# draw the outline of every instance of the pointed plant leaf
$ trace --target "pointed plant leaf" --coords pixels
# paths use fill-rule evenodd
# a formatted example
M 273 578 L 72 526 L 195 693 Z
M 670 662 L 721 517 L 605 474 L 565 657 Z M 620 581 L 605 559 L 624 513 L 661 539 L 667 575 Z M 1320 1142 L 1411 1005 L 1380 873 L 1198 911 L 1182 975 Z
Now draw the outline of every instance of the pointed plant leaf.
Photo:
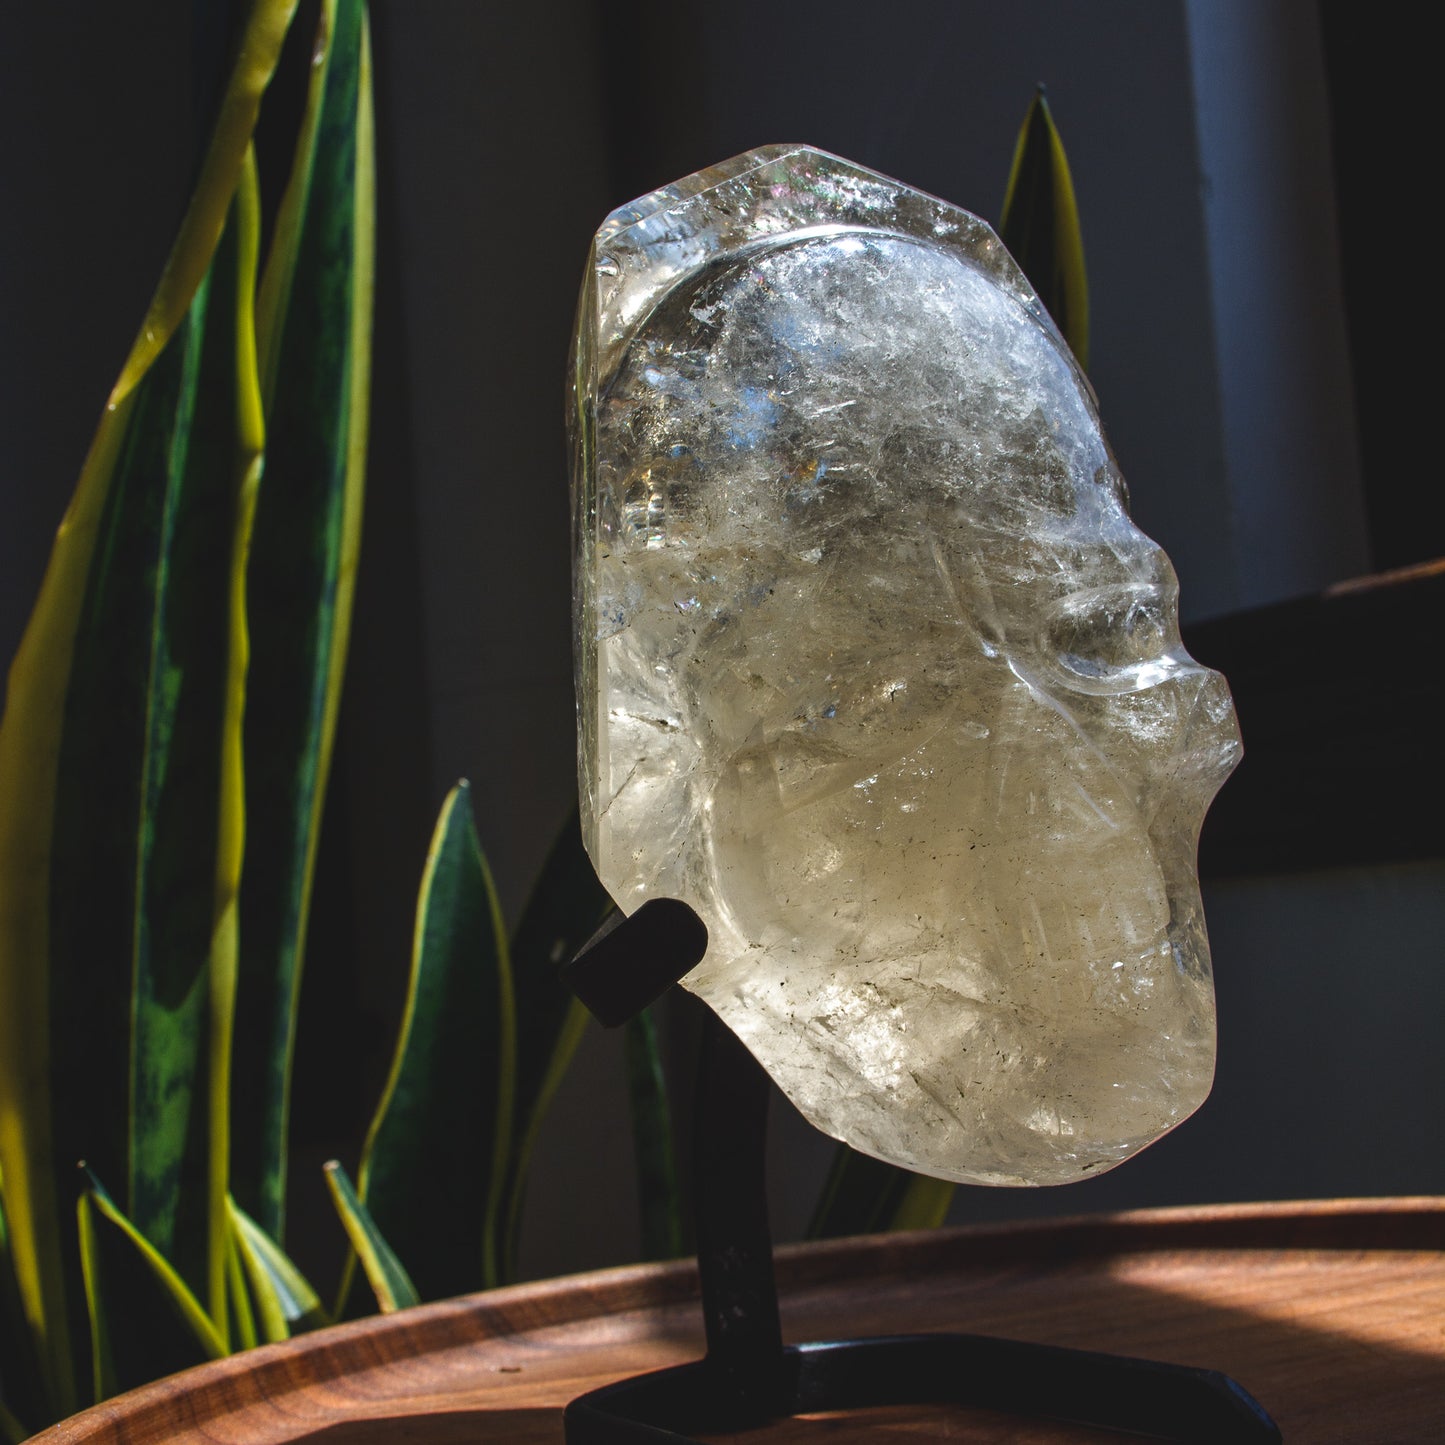
M 1089 302 L 1079 217 L 1069 166 L 1063 145 L 1041 86 L 1020 129 L 999 227 L 1000 238 L 1022 269 L 1082 367 L 1087 369 L 1089 344 Z
M 262 1335 L 267 1342 L 274 1342 L 327 1322 L 319 1296 L 306 1278 L 280 1247 L 232 1201 L 231 1218 L 237 1249 L 255 1301 Z
M 226 1342 L 186 1283 L 116 1205 L 96 1179 L 88 1174 L 77 1208 L 89 1316 L 94 1340 L 98 1392 L 104 1394 L 132 1388 L 180 1369 L 226 1355 Z
M 250 148 L 262 97 L 270 82 L 298 0 L 253 0 L 202 167 L 176 242 L 111 401 L 127 394 L 147 371 L 188 308 L 222 233 L 245 155 Z
M 95 1209 L 89 1194 L 83 1191 L 77 1203 L 77 1227 L 81 1265 L 90 1331 L 91 1349 L 91 1401 L 96 1404 L 117 1392 L 108 1318 L 104 1307 L 100 1275 L 99 1244 L 96 1236 Z
M 68 1000 L 81 986 L 53 961 L 52 900 L 83 898 L 54 867 L 56 792 L 66 732 L 77 636 L 98 576 L 113 558 L 101 529 L 116 513 L 110 504 L 117 463 L 134 441 L 132 428 L 148 382 L 179 395 L 176 375 L 155 377 L 166 354 L 183 374 L 197 342 L 186 331 L 236 190 L 262 93 L 272 74 L 295 0 L 256 0 L 250 11 L 202 174 L 147 316 L 110 399 L 55 543 L 39 596 L 11 670 L 0 741 L 0 906 L 0 1093 L 8 1102 L 0 1117 L 0 1167 L 4 1170 L 15 1273 L 27 1322 L 39 1344 L 48 1415 L 68 1414 L 79 1402 L 73 1365 L 86 1310 L 74 1237 L 61 1228 L 60 1200 L 69 1198 L 69 1181 L 57 1182 L 76 1156 L 64 1134 L 66 1104 L 54 1111 L 47 1093 L 57 1073 L 51 1045 L 85 1046 L 51 1018 L 52 1000 Z M 123 1078 L 93 1062 L 91 1103 L 112 1105 L 109 1118 L 98 1120 L 97 1145 L 124 1170 L 114 1104 L 123 1111 L 128 1092 Z M 134 809 L 130 836 L 98 829 L 123 854 L 134 847 Z
M 164 508 L 151 626 L 136 845 L 130 1051 L 129 1211 L 137 1226 L 198 1290 L 224 1335 L 230 1030 L 235 978 L 235 909 L 242 831 L 239 746 L 245 675 L 243 600 L 240 583 L 262 439 L 251 314 L 258 246 L 259 204 L 253 162 L 243 168 L 233 215 L 212 269 L 204 337 L 198 354 L 194 402 L 181 470 Z M 69 795 L 61 788 L 59 818 Z
M 232 571 L 216 559 L 245 556 L 243 518 L 261 442 L 255 357 L 246 347 L 259 225 L 254 169 L 247 166 L 238 189 L 234 218 L 175 340 L 137 386 L 132 422 L 115 469 L 79 628 L 65 713 L 52 849 L 52 1017 L 56 1026 L 51 1094 L 57 1145 L 127 1179 L 127 1214 L 200 1294 L 224 1330 L 226 1104 L 228 1043 L 240 796 L 226 776 L 238 742 L 244 671 Z M 129 1038 L 116 1024 L 130 1012 Z
M 245 1297 L 253 1319 L 253 1331 L 259 1339 L 271 1344 L 290 1338 L 290 1331 L 281 1302 L 266 1271 L 246 1249 L 238 1231 L 232 1231 L 232 1258 L 235 1263 L 237 1277 L 231 1283 L 233 1297 Z
M 234 1030 L 238 967 L 239 896 L 245 833 L 244 772 L 242 762 L 243 722 L 249 663 L 246 575 L 262 464 L 264 425 L 261 414 L 253 303 L 259 233 L 259 192 L 254 153 L 250 151 L 237 190 L 238 274 L 234 334 L 236 348 L 235 433 L 237 487 L 228 575 L 229 595 L 224 702 L 220 732 L 220 780 L 215 877 L 214 929 L 210 949 L 211 1036 L 209 1054 L 209 1171 L 206 1194 L 209 1303 L 213 1319 L 227 1322 L 218 1257 L 230 1258 L 229 1195 Z
M 515 1057 L 515 1021 L 511 971 L 499 905 L 477 841 L 466 783 L 459 784 L 446 799 L 435 829 L 418 902 L 412 966 L 403 1022 L 391 1072 L 363 1150 L 358 1192 L 388 1241 L 404 1259 L 422 1299 L 442 1298 L 495 1283 L 497 1272 L 492 1252 L 508 1150 Z M 447 1160 L 445 1189 L 419 1188 L 419 1182 L 434 1177 L 441 1161 Z
M 387 1313 L 421 1303 L 420 1298 L 405 1269 L 381 1233 L 342 1166 L 334 1160 L 325 1166 L 326 1181 L 341 1221 L 382 1312 Z
M 365 7 L 361 0 L 322 0 L 305 117 L 261 285 L 257 325 L 267 420 L 265 477 L 257 508 L 247 584 L 251 653 L 246 715 L 247 860 L 241 895 L 240 966 L 236 1026 L 232 1180 L 235 1197 L 271 1238 L 283 1241 L 288 1107 L 297 1002 L 314 863 L 348 637 L 359 540 L 369 390 L 374 214 L 370 60 Z
M 96 543 L 72 640 L 49 843 L 49 1119 L 52 1165 L 83 1155 L 126 1183 L 127 1213 L 203 1297 L 224 1330 L 224 1186 L 230 962 L 226 954 L 233 921 L 239 793 L 226 785 L 228 754 L 238 742 L 244 663 L 239 657 L 233 573 L 216 560 L 245 554 L 238 527 L 261 445 L 255 355 L 245 346 L 254 284 L 258 214 L 253 167 L 243 166 L 231 223 L 171 342 L 136 383 L 95 532 Z M 72 1309 L 80 1304 L 72 1262 Z
M 643 1259 L 655 1260 L 677 1258 L 682 1252 L 682 1209 L 667 1087 L 661 1061 L 652 1008 L 637 1014 L 626 1026 L 625 1049 L 632 1116 L 635 1159 L 640 1210 Z
M 512 938 L 511 955 L 517 1014 L 517 1065 L 514 1120 L 506 1186 L 506 1208 L 501 1247 L 503 1278 L 515 1278 L 527 1172 L 540 1126 L 588 1024 L 588 1015 L 561 980 L 560 970 L 593 934 L 614 905 L 599 881 L 582 843 L 579 812 L 574 808 L 548 855 Z
M 208 714 L 198 718 L 203 730 L 218 735 L 220 699 L 218 686 L 164 692 L 174 672 L 168 659 L 155 657 L 169 613 L 171 555 L 185 484 L 210 289 L 207 277 L 176 334 L 134 393 L 135 405 L 100 525 L 100 547 L 86 592 L 65 708 L 51 863 L 55 902 L 51 917 L 53 1043 L 51 1109 L 59 1158 L 89 1157 L 107 1177 L 130 1181 L 133 1107 L 140 1103 L 139 1164 L 160 1185 L 163 1166 L 144 1157 L 148 1145 L 190 1146 L 196 1117 L 194 1087 L 207 1003 L 204 972 L 210 928 L 211 855 L 192 846 L 187 874 L 174 883 L 189 892 L 168 924 L 191 945 L 182 964 L 191 976 L 155 980 L 150 964 L 165 968 L 167 938 L 154 950 L 145 920 L 151 859 L 168 759 L 165 736 L 183 702 L 196 701 Z M 166 1058 L 136 1060 L 142 1073 L 166 1066 L 182 1086 L 170 1120 L 148 1117 L 155 1091 L 134 1102 L 127 1020 L 146 1046 L 150 1022 L 170 1004 L 176 1031 Z M 214 745 L 200 798 L 202 837 L 214 837 L 219 755 Z M 224 597 L 212 586 L 201 605 L 207 632 L 224 628 Z M 154 1228 L 156 1211 L 146 1199 L 141 1208 Z M 156 1230 L 170 1249 L 175 1229 Z M 185 1265 L 204 1271 L 204 1259 L 192 1256 Z M 202 1152 L 199 1202 L 204 1203 L 204 1156 Z

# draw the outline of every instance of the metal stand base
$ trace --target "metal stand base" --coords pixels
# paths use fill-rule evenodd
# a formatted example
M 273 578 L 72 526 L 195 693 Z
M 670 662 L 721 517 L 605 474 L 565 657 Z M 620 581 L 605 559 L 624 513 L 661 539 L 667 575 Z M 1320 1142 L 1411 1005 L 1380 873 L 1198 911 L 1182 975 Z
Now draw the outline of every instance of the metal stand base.
M 1226 1375 L 1109 1355 L 959 1334 L 922 1334 L 784 1347 L 777 1362 L 775 1407 L 760 1419 L 729 1416 L 730 1395 L 705 1360 L 642 1376 L 588 1393 L 569 1404 L 563 1417 L 568 1445 L 639 1445 L 643 1442 L 696 1442 L 693 1434 L 744 1429 L 789 1415 L 912 1403 L 956 1404 L 1091 1425 L 1169 1441 L 1219 1445 L 1223 1442 L 1279 1442 L 1281 1435 L 1258 1404 Z
M 693 1442 L 693 1434 L 746 1429 L 786 1415 L 911 1403 L 950 1403 L 1068 1421 L 1197 1445 L 1274 1445 L 1283 1438 L 1265 1411 L 1241 1386 L 1218 1372 L 1104 1354 L 963 1334 L 924 1334 L 783 1346 L 764 1188 L 764 1143 L 769 1086 L 766 1075 L 732 1033 L 710 1014 L 703 1042 L 694 1140 L 698 1257 L 708 1352 L 703 1360 L 630 1379 L 580 1396 L 563 1413 L 568 1445 L 640 1445 L 644 1442 Z M 667 899 L 605 929 L 569 968 L 569 977 L 588 1008 L 613 1026 L 650 1000 L 634 1001 L 640 991 L 652 994 L 662 976 L 681 977 L 702 957 L 706 931 L 686 906 Z

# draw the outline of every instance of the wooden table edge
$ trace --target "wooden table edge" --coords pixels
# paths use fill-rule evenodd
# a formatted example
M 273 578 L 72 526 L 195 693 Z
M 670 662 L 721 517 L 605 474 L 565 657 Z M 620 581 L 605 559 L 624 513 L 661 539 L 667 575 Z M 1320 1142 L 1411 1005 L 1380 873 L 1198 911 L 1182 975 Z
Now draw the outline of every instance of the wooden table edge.
M 30 1445 L 93 1445 L 156 1438 L 151 1432 L 182 1405 L 189 1430 L 251 1406 L 276 1405 L 289 1394 L 391 1364 L 548 1326 L 576 1323 L 616 1313 L 660 1308 L 697 1297 L 696 1263 L 685 1260 L 663 1264 L 631 1265 L 511 1286 L 340 1324 L 279 1344 L 265 1345 L 162 1379 L 83 1411 L 32 1437 Z M 1445 1250 L 1445 1197 L 1421 1196 L 1174 1207 L 1001 1224 L 970 1225 L 779 1246 L 777 1276 L 782 1295 L 838 1277 L 839 1263 L 874 1276 L 1002 1264 L 1021 1259 L 1045 1265 L 1098 1256 L 1173 1250 Z

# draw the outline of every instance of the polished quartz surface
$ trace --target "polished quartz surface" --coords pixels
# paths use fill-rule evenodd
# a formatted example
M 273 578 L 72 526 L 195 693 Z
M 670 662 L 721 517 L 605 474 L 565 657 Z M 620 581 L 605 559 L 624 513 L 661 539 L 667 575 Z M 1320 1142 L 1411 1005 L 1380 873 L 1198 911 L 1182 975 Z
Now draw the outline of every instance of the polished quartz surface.
M 804 146 L 776 146 L 742 156 L 614 212 L 594 239 L 579 310 L 572 399 L 580 768 L 585 839 L 602 881 L 627 912 L 654 895 L 686 899 L 709 925 L 709 954 L 683 982 L 723 1016 L 812 1123 L 867 1153 L 950 1179 L 1005 1184 L 1063 1183 L 1112 1167 L 1188 1116 L 1208 1093 L 1214 1065 L 1214 1003 L 1194 855 L 1203 812 L 1240 753 L 1225 682 L 1191 660 L 1178 639 L 1176 578 L 1165 554 L 1134 526 L 1088 383 L 1002 246 L 982 220 L 905 186 Z

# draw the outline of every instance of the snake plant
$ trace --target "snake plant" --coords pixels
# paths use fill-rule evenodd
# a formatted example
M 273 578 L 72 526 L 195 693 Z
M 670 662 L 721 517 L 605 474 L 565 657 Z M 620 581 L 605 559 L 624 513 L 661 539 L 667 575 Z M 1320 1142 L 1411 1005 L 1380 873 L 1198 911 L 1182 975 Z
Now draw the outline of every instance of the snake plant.
M 12 669 L 0 729 L 0 1436 L 13 1440 L 80 1407 L 188 1364 L 308 1328 L 335 1315 L 285 1252 L 289 1101 L 308 907 L 346 650 L 360 537 L 369 400 L 374 219 L 372 86 L 365 0 L 322 0 L 310 48 L 309 87 L 281 204 L 264 235 L 254 139 L 258 116 L 294 19 L 296 0 L 252 0 L 196 188 L 151 304 L 102 415 Z M 572 833 L 563 838 L 514 937 L 505 936 L 463 788 L 445 803 L 423 880 L 409 994 L 392 1073 L 352 1185 L 338 1164 L 327 1176 L 354 1253 L 383 1308 L 494 1283 L 508 1275 L 536 1127 L 578 1039 L 582 1020 L 556 980 L 555 960 L 591 932 L 604 903 Z M 436 1192 L 421 1175 L 445 1159 L 453 1178 Z

